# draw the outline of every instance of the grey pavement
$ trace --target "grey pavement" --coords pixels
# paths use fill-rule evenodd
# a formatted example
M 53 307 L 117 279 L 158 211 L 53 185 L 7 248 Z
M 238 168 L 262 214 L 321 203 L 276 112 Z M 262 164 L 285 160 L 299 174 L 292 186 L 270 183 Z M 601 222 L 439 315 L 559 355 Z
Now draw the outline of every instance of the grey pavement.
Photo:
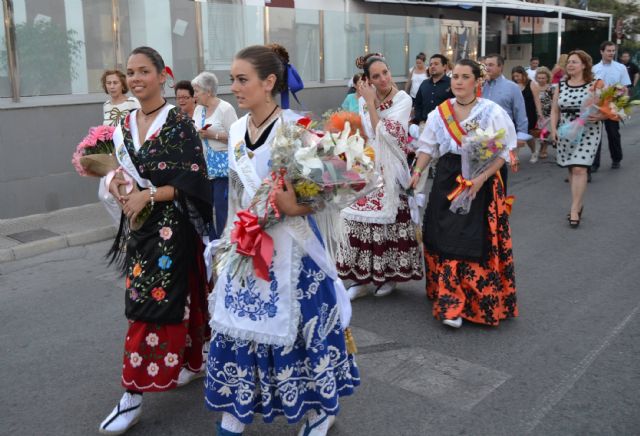
M 47 213 L 9 219 L 0 219 L 0 263 L 27 258 L 67 247 L 78 246 L 109 239 L 114 237 L 117 229 L 101 203 L 94 203 L 88 205 L 63 209 Z
M 354 396 L 341 400 L 341 412 L 330 435 L 640 435 L 640 248 L 640 192 L 637 181 L 640 167 L 640 122 L 636 121 L 622 128 L 625 157 L 621 170 L 611 170 L 606 144 L 601 169 L 589 184 L 581 228 L 570 230 L 566 220 L 570 198 L 565 172 L 550 161 L 528 164 L 528 152 L 522 151 L 522 171 L 509 177 L 510 192 L 517 197 L 511 219 L 520 315 L 496 328 L 465 324 L 459 331 L 444 327 L 434 319 L 421 282 L 410 282 L 386 298 L 368 297 L 355 301 L 353 323 L 362 383 Z M 65 235 L 68 247 L 0 264 L 0 350 L 3 356 L 0 368 L 0 435 L 91 435 L 122 394 L 119 379 L 125 327 L 123 282 L 103 258 L 110 243 L 68 244 L 79 224 L 70 216 L 56 227 L 41 220 L 36 227 Z M 129 435 L 213 435 L 218 414 L 205 411 L 201 380 L 171 392 L 145 395 L 143 417 Z M 280 419 L 268 426 L 258 420 L 244 432 L 248 435 L 295 435 L 297 428 Z M 110 225 L 105 211 L 94 210 L 102 228 Z M 15 227 L 15 233 L 34 229 Z

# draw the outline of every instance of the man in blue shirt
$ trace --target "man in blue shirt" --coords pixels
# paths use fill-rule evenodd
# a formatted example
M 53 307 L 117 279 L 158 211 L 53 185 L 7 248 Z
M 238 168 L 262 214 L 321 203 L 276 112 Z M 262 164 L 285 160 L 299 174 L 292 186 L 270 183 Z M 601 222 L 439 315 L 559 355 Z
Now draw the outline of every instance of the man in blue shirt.
M 445 73 L 446 66 L 448 65 L 448 59 L 444 56 L 440 54 L 435 54 L 430 58 L 429 67 L 429 78 L 423 81 L 418 90 L 414 104 L 414 121 L 418 124 L 427 120 L 428 114 L 440 104 L 446 100 L 453 97 L 451 90 L 450 78 Z
M 528 122 L 524 100 L 522 93 L 518 85 L 512 81 L 505 78 L 503 74 L 504 59 L 501 55 L 495 54 L 491 54 L 486 57 L 484 62 L 489 80 L 485 81 L 482 91 L 482 97 L 493 101 L 501 106 L 507 113 L 514 123 L 520 146 L 520 141 L 525 141 L 531 138 L 528 132 Z
M 600 51 L 602 60 L 593 66 L 592 71 L 597 79 L 601 79 L 607 86 L 618 84 L 629 86 L 631 83 L 626 67 L 622 64 L 614 60 L 616 49 L 615 43 L 608 41 L 604 41 L 600 47 Z M 607 134 L 608 142 L 612 162 L 611 169 L 620 169 L 620 163 L 623 157 L 621 145 L 621 139 L 619 131 L 619 121 L 605 120 L 604 125 Z M 591 172 L 596 172 L 600 165 L 601 141 L 597 153 L 591 168 Z
M 514 124 L 517 133 L 518 141 L 518 147 L 524 145 L 531 137 L 528 132 L 528 120 L 523 95 L 518 85 L 512 81 L 505 78 L 503 74 L 504 58 L 498 54 L 490 54 L 485 57 L 484 63 L 488 77 L 483 86 L 482 93 L 482 97 L 490 100 L 501 106 L 507 113 Z M 508 173 L 507 166 L 502 166 L 501 172 L 505 185 L 506 191 L 506 182 Z M 516 161 L 511 164 L 517 167 L 517 149 L 511 156 Z

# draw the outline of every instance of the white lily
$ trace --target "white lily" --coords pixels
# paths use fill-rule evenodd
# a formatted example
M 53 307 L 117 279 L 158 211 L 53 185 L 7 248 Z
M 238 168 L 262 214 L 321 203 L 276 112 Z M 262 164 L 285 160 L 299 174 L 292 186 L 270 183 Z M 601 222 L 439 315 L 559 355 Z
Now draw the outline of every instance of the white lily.
M 476 135 L 482 138 L 493 139 L 498 139 L 503 137 L 505 133 L 505 129 L 500 129 L 497 131 L 493 131 L 492 127 L 489 127 L 486 129 L 477 128 L 475 131 Z
M 336 139 L 335 155 L 345 154 L 346 158 L 346 166 L 348 171 L 352 168 L 354 161 L 359 161 L 365 164 L 369 163 L 370 159 L 364 152 L 364 148 L 365 140 L 357 133 L 354 135 L 350 135 L 350 126 L 347 121 L 343 130 Z
M 318 157 L 317 148 L 317 144 L 312 144 L 305 147 L 300 147 L 295 153 L 294 157 L 297 163 L 302 167 L 302 171 L 303 175 L 308 176 L 313 169 L 318 169 L 322 170 L 323 166 L 321 159 Z

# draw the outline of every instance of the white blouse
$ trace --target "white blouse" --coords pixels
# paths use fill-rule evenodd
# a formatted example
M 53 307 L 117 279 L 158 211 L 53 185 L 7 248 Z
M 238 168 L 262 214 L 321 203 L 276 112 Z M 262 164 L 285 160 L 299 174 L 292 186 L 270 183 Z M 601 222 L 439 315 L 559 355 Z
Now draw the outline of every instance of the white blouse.
M 218 131 L 225 131 L 228 135 L 231 125 L 238 119 L 235 110 L 231 104 L 225 101 L 220 99 L 217 107 L 211 116 L 203 120 L 203 110 L 206 117 L 206 107 L 200 105 L 196 106 L 192 119 L 193 119 L 195 125 L 199 130 L 207 124 L 211 124 L 211 127 L 207 130 L 215 132 Z M 209 147 L 216 151 L 227 151 L 227 143 L 213 139 L 209 139 L 207 140 Z M 203 139 L 203 146 L 205 141 Z
M 509 162 L 509 151 L 517 147 L 517 136 L 514 124 L 506 112 L 497 104 L 489 100 L 480 98 L 466 119 L 459 123 L 466 132 L 479 128 L 484 130 L 489 129 L 495 132 L 501 129 L 506 130 L 504 141 L 506 146 L 500 153 L 500 157 Z M 419 138 L 417 151 L 428 154 L 435 158 L 451 153 L 461 155 L 460 147 L 449 133 L 445 123 L 437 108 L 429 114 L 423 131 Z M 456 99 L 451 99 L 452 104 Z
M 115 105 L 109 100 L 103 104 L 103 125 L 114 126 L 125 116 L 133 110 L 140 108 L 140 105 L 137 99 L 133 97 L 128 97 L 125 101 L 119 104 Z

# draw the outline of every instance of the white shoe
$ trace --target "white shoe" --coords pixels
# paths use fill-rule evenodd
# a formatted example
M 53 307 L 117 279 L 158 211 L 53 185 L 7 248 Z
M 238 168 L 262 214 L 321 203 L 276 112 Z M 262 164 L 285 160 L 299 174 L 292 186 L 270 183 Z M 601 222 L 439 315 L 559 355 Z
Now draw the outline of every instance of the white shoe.
M 388 295 L 394 291 L 396 286 L 396 282 L 388 282 L 377 288 L 374 292 L 374 296 L 379 297 L 383 297 Z
M 196 379 L 201 378 L 205 376 L 205 370 L 202 369 L 198 372 L 194 372 L 190 370 L 183 366 L 179 374 L 177 383 L 177 387 L 181 387 L 186 385 Z
M 443 324 L 454 328 L 460 328 L 462 324 L 462 318 L 460 317 L 458 317 L 454 319 L 446 319 L 442 321 Z
M 534 164 L 538 161 L 539 155 L 539 153 L 538 152 L 533 152 L 529 161 L 530 163 Z
M 367 285 L 365 284 L 361 284 L 363 285 L 354 285 L 350 287 L 347 291 L 347 294 L 350 300 L 354 300 L 361 297 L 368 295 Z
M 102 423 L 99 425 L 99 433 L 109 435 L 119 435 L 124 433 L 130 428 L 137 423 L 141 414 L 142 396 L 125 392 L 118 404 Z
M 328 429 L 331 429 L 333 426 L 336 420 L 336 415 L 329 415 L 328 420 L 329 424 L 328 425 Z
M 313 424 L 310 424 L 308 418 L 305 422 L 299 431 L 298 436 L 325 436 L 327 433 L 332 423 L 330 419 L 332 415 L 328 415 L 324 414 L 320 419 Z M 335 422 L 335 416 L 334 419 Z

